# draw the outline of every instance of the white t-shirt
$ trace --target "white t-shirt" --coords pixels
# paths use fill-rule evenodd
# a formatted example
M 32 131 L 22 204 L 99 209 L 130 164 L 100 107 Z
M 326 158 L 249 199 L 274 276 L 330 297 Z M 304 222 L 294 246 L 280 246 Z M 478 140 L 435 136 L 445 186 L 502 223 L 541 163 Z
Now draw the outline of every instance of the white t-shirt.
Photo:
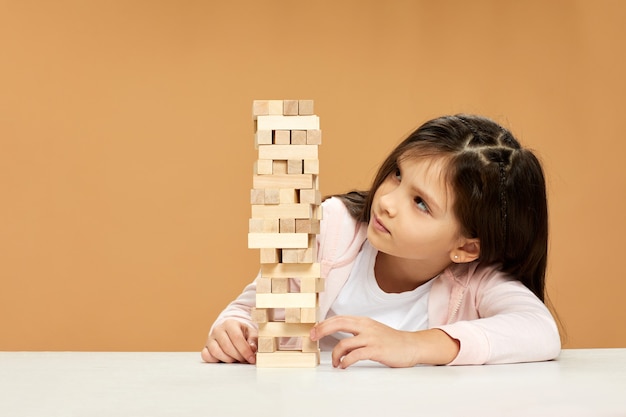
M 373 319 L 397 330 L 410 331 L 424 330 L 428 328 L 428 297 L 433 279 L 411 291 L 399 293 L 386 293 L 379 287 L 374 274 L 374 266 L 378 251 L 366 240 L 361 251 L 356 259 L 348 280 L 331 306 L 326 318 L 339 315 L 365 316 Z M 341 339 L 352 335 L 343 333 L 337 333 L 330 336 L 336 340 L 325 340 L 324 349 L 329 349 Z

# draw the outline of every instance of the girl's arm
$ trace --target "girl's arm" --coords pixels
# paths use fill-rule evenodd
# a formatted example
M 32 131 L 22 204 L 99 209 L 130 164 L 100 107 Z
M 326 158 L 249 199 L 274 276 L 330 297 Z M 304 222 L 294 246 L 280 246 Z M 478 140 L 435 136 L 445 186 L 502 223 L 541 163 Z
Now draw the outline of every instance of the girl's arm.
M 242 293 L 222 311 L 212 326 L 201 354 L 203 360 L 207 362 L 243 362 L 254 363 L 257 339 L 257 328 L 251 318 L 251 310 L 255 303 L 256 287 L 256 281 L 245 287 Z
M 444 331 L 452 338 L 459 340 L 460 344 L 459 355 L 449 364 L 454 365 L 508 363 L 542 361 L 554 359 L 559 355 L 561 347 L 559 332 L 554 319 L 545 305 L 529 290 L 517 280 L 505 279 L 496 276 L 485 280 L 481 284 L 476 294 L 476 306 L 480 318 L 435 327 Z
M 465 294 L 476 298 L 478 318 L 435 327 L 429 330 L 413 332 L 398 331 L 366 317 L 335 316 L 316 325 L 310 334 L 313 341 L 337 332 L 346 332 L 355 335 L 341 340 L 335 347 L 332 354 L 333 365 L 344 368 L 360 360 L 373 360 L 392 367 L 407 367 L 419 364 L 443 364 L 458 365 L 527 362 L 555 359 L 560 351 L 560 339 L 557 327 L 549 311 L 540 300 L 518 281 L 495 276 L 482 282 L 475 294 Z
M 413 332 L 396 330 L 372 319 L 365 317 L 343 316 L 335 316 L 317 324 L 312 330 L 310 336 L 313 341 L 337 332 L 353 333 L 353 337 L 342 339 L 335 347 L 332 352 L 332 363 L 334 367 L 345 368 L 361 360 L 373 360 L 391 367 L 409 367 L 419 364 L 447 364 L 455 358 L 459 351 L 459 342 L 441 330 L 435 329 Z

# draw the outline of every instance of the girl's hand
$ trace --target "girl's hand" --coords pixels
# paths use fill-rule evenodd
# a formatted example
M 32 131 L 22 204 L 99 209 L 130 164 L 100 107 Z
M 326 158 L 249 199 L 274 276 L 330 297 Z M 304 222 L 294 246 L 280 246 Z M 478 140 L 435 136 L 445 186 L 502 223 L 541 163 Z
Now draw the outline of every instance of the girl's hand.
M 202 359 L 207 362 L 212 363 L 222 362 L 229 363 L 237 362 L 254 364 L 257 361 L 255 356 L 258 338 L 256 330 L 239 321 L 230 319 L 214 327 L 212 331 L 209 335 L 205 346 L 201 353 Z
M 334 316 L 316 325 L 311 331 L 310 337 L 314 341 L 337 332 L 347 332 L 355 336 L 340 340 L 332 352 L 332 366 L 344 369 L 361 360 L 373 360 L 391 367 L 409 367 L 419 364 L 447 364 L 455 358 L 459 350 L 459 343 L 441 330 L 435 329 L 415 332 L 399 331 L 366 317 Z

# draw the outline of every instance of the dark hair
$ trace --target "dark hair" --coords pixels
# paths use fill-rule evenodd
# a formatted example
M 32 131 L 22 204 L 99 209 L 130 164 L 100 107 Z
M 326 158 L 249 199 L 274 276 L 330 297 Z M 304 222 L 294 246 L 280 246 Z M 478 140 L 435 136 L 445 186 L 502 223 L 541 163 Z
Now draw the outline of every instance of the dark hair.
M 456 115 L 437 118 L 423 124 L 396 147 L 382 164 L 369 191 L 355 191 L 336 196 L 343 200 L 353 217 L 364 222 L 369 221 L 373 196 L 383 181 L 397 170 L 399 159 L 407 157 L 421 157 L 443 158 L 445 162 L 447 182 L 455 196 L 453 211 L 461 226 L 461 233 L 466 237 L 480 239 L 480 254 L 478 261 L 490 264 L 500 264 L 503 271 L 518 279 L 540 299 L 544 300 L 548 237 L 548 216 L 545 181 L 541 164 L 531 151 L 522 147 L 509 131 L 493 121 L 481 116 L 471 115 Z

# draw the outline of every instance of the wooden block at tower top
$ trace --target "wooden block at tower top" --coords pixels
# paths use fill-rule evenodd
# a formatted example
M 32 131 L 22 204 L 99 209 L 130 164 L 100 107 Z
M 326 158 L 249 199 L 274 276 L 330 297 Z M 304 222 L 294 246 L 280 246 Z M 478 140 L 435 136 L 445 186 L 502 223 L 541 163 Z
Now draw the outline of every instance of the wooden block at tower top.
M 283 113 L 283 100 L 268 100 L 269 104 L 269 115 L 282 115 Z
M 283 107 L 284 105 L 283 100 L 253 100 L 252 113 L 253 119 L 257 119 L 258 116 L 267 115 L 283 115 Z
M 314 368 L 318 366 L 320 362 L 319 352 L 280 351 L 270 353 L 258 352 L 256 356 L 256 367 L 261 368 Z
M 255 119 L 260 115 L 269 115 L 269 100 L 253 100 L 252 111 L 252 115 L 254 120 Z
M 272 115 L 259 115 L 257 118 L 257 130 L 320 130 L 320 124 L 319 117 L 315 115 L 294 116 Z
M 248 233 L 248 247 L 252 249 L 269 248 L 307 248 L 309 245 L 309 235 L 304 233 Z
M 298 100 L 284 100 L 283 103 L 283 115 L 289 115 L 294 116 L 299 114 L 298 111 Z
M 314 113 L 314 100 L 299 100 L 298 105 L 298 114 L 301 115 L 313 115 Z
M 256 294 L 256 308 L 314 308 L 318 307 L 318 293 L 286 293 L 284 294 Z

